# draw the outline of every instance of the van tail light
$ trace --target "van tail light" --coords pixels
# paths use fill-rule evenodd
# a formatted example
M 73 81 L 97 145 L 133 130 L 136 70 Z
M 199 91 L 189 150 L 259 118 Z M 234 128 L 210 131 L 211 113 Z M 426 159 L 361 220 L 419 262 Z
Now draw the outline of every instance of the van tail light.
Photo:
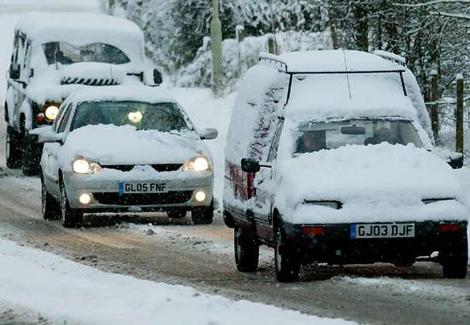
M 325 227 L 321 226 L 303 226 L 302 229 L 304 235 L 315 236 L 321 236 L 325 234 Z
M 459 232 L 461 231 L 461 227 L 460 224 L 441 224 L 439 227 L 440 232 L 443 233 L 455 232 Z

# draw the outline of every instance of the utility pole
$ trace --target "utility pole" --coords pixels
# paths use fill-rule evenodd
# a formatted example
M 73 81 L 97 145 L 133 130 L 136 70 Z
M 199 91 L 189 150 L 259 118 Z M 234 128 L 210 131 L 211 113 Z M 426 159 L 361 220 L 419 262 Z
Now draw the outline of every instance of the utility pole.
M 439 139 L 439 122 L 438 99 L 438 74 L 437 70 L 432 70 L 430 74 L 431 76 L 431 112 L 431 120 L 433 135 L 437 146 L 440 142 Z
M 464 80 L 462 74 L 458 74 L 456 77 L 456 109 L 455 113 L 456 117 L 456 151 L 462 153 L 464 152 L 464 124 L 463 120 L 464 112 L 464 103 L 463 99 L 464 95 Z
M 212 83 L 212 88 L 214 93 L 219 95 L 222 88 L 222 79 L 223 69 L 222 62 L 223 58 L 222 49 L 222 31 L 221 22 L 219 16 L 219 0 L 212 0 L 212 10 L 210 27 L 211 43 Z

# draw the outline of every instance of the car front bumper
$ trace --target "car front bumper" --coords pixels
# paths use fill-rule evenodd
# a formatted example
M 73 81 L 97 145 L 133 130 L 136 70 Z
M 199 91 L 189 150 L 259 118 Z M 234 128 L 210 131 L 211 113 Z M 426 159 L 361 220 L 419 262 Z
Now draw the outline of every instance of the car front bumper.
M 430 256 L 435 250 L 439 252 L 457 250 L 466 252 L 467 242 L 467 222 L 460 220 L 409 222 L 415 223 L 415 238 L 351 238 L 351 224 L 313 224 L 303 225 L 284 223 L 283 227 L 288 241 L 296 248 L 304 262 L 325 262 L 333 264 L 358 264 L 380 262 L 387 262 L 414 261 L 417 256 Z M 315 235 L 303 232 L 306 227 L 321 227 L 324 233 Z M 459 231 L 443 232 L 441 226 L 445 224 L 459 225 Z
M 200 173 L 192 172 L 166 172 L 154 174 L 145 178 L 140 175 L 134 178 L 132 172 L 118 173 L 113 178 L 108 175 L 79 175 L 72 172 L 64 174 L 64 181 L 69 202 L 71 208 L 80 209 L 86 212 L 134 212 L 157 211 L 166 211 L 174 209 L 184 209 L 189 210 L 196 207 L 207 207 L 211 205 L 213 196 L 213 172 Z M 120 189 L 120 182 L 133 183 L 147 183 L 152 182 L 165 183 L 166 187 L 165 192 L 157 193 L 123 193 Z M 83 194 L 88 194 L 92 197 L 90 203 L 82 204 L 78 198 Z M 196 200 L 196 194 L 200 191 L 205 192 L 205 200 Z

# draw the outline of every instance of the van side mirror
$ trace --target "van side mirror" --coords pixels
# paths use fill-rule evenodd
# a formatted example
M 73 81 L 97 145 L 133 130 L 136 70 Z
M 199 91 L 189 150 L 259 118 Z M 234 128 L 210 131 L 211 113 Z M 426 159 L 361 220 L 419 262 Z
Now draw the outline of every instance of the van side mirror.
M 454 169 L 459 169 L 463 167 L 464 158 L 463 154 L 459 153 L 455 153 L 449 157 L 448 161 L 447 161 L 450 166 Z
M 11 63 L 9 71 L 9 77 L 14 80 L 16 80 L 20 78 L 21 68 L 20 64 L 18 63 Z
M 259 171 L 261 167 L 258 161 L 255 160 L 250 158 L 243 158 L 241 161 L 241 165 L 242 171 L 247 172 L 251 172 L 255 173 Z
M 153 69 L 153 80 L 155 85 L 160 85 L 163 81 L 162 75 L 158 69 Z
M 204 129 L 203 129 L 198 132 L 201 139 L 202 140 L 209 140 L 216 139 L 218 135 L 218 133 L 217 129 L 210 128 L 206 128 Z

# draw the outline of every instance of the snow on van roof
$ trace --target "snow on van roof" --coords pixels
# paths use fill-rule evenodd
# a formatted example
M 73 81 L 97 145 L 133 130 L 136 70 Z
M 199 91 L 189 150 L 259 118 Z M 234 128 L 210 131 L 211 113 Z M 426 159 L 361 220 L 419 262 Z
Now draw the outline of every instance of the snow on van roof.
M 107 86 L 103 87 L 89 87 L 81 89 L 71 94 L 64 103 L 65 104 L 72 102 L 101 101 L 135 101 L 151 103 L 170 102 L 176 103 L 176 100 L 167 92 L 158 87 L 135 86 Z
M 266 58 L 269 60 L 278 60 L 284 63 L 288 67 L 284 67 L 286 72 L 291 72 L 295 73 L 304 72 L 337 72 L 348 71 L 352 72 L 369 71 L 405 71 L 404 67 L 398 63 L 387 60 L 377 55 L 365 52 L 350 50 L 324 50 L 319 51 L 306 51 L 290 52 L 277 56 L 264 54 L 260 56 L 261 59 Z
M 143 57 L 144 37 L 143 33 L 135 23 L 125 19 L 102 14 L 88 13 L 46 13 L 35 12 L 22 15 L 17 24 L 16 29 L 21 32 L 25 33 L 29 39 L 33 42 L 33 46 L 55 41 L 63 41 L 78 46 L 95 43 L 106 43 L 117 47 L 124 51 L 132 60 L 137 60 L 143 63 Z

